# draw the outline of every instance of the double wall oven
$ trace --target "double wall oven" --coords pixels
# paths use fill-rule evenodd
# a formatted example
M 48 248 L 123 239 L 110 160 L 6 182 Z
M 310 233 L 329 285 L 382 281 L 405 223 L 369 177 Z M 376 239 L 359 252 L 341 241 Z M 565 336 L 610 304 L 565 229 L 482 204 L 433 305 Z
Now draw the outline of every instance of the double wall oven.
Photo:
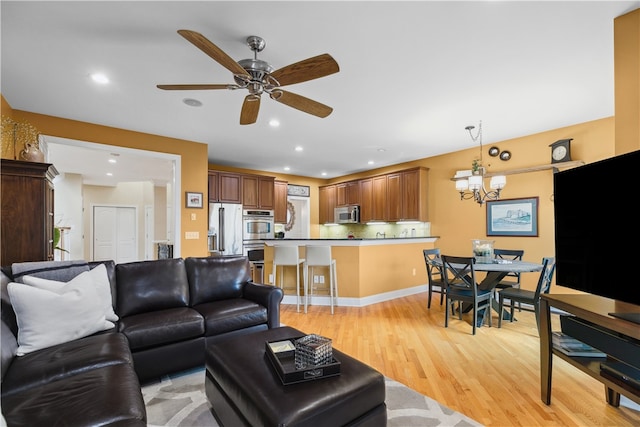
M 274 210 L 243 209 L 243 255 L 247 256 L 250 262 L 252 269 L 252 277 L 255 283 L 263 283 L 264 255 L 264 239 L 270 239 L 274 238 Z
M 274 210 L 243 209 L 243 249 L 244 255 L 253 258 L 258 254 L 249 251 L 254 251 L 258 250 L 263 251 L 264 245 L 264 239 L 274 239 Z

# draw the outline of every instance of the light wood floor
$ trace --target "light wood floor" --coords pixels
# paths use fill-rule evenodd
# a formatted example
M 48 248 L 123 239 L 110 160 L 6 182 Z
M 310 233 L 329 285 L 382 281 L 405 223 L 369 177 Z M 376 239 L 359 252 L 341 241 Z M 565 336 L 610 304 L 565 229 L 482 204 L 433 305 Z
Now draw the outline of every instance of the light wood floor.
M 444 329 L 444 311 L 436 298 L 430 310 L 426 308 L 427 292 L 360 308 L 352 307 L 337 307 L 333 316 L 328 306 L 310 306 L 307 314 L 297 313 L 295 305 L 281 305 L 281 322 L 307 333 L 315 333 L 332 339 L 334 347 L 373 367 L 385 375 L 487 426 L 640 426 L 640 412 L 626 407 L 614 408 L 606 404 L 603 385 L 560 359 L 554 358 L 551 406 L 547 406 L 540 400 L 539 341 L 533 312 L 516 312 L 516 323 L 503 322 L 501 330 L 497 328 L 497 313 L 493 313 L 493 327 L 482 326 L 473 337 L 469 313 L 461 321 L 456 318 L 450 319 L 449 327 Z M 558 316 L 552 315 L 553 329 L 559 329 Z

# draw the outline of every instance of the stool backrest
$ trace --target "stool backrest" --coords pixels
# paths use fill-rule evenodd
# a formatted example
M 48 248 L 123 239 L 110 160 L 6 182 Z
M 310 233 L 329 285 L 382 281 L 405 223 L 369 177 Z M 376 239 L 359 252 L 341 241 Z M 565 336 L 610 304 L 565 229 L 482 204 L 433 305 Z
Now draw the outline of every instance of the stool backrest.
M 306 252 L 305 256 L 307 265 L 316 266 L 327 266 L 331 265 L 332 259 L 330 246 L 306 246 Z
M 300 263 L 299 258 L 299 251 L 298 246 L 274 246 L 274 263 L 280 265 L 297 265 Z

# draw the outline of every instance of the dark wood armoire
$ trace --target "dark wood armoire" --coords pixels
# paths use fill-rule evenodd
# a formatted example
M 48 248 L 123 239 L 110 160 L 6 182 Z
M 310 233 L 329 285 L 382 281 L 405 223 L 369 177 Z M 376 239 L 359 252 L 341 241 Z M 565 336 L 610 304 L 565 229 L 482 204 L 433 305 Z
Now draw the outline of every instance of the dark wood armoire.
M 15 262 L 40 261 L 53 260 L 54 194 L 53 179 L 58 173 L 53 164 L 5 159 L 1 159 L 0 170 L 1 179 L 0 186 L 1 209 L 0 216 L 0 244 L 1 248 L 0 257 L 0 265 L 8 266 Z

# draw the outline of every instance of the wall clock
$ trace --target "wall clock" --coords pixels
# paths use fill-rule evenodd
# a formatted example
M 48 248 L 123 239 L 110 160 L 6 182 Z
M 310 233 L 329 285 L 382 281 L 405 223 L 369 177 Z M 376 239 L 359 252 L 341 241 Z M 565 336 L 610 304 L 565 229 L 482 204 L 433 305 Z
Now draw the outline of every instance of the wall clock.
M 551 149 L 551 163 L 557 163 L 571 161 L 570 148 L 570 142 L 572 138 L 566 139 L 559 140 L 550 145 Z

